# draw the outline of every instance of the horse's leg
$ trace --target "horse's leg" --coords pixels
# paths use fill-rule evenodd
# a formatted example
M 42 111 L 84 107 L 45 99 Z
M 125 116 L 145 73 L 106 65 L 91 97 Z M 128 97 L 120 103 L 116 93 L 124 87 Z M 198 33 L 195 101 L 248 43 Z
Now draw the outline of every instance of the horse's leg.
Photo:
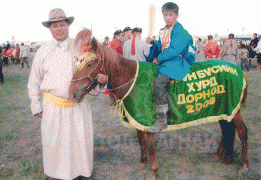
M 234 123 L 236 127 L 239 138 L 240 138 L 242 151 L 242 168 L 243 170 L 247 170 L 248 160 L 248 130 L 244 122 L 243 121 L 240 111 L 240 109 L 235 116 L 233 120 Z
M 158 170 L 158 166 L 156 158 L 155 145 L 154 133 L 147 132 L 146 135 L 147 133 L 147 148 L 149 156 L 151 166 L 151 170 L 148 176 L 147 175 L 147 179 L 156 180 L 156 177 L 155 176 Z
M 141 150 L 141 156 L 140 160 L 139 165 L 141 168 L 142 169 L 144 169 L 146 164 L 148 160 L 147 153 L 148 153 L 147 148 L 147 134 L 144 132 L 137 129 L 137 132 L 139 143 Z
M 216 160 L 223 159 L 225 163 L 230 164 L 234 163 L 234 152 L 235 134 L 235 128 L 234 122 L 228 122 L 224 120 L 220 120 L 222 121 L 219 121 L 220 126 L 222 135 L 217 152 L 217 154 L 215 158 Z
M 218 150 L 217 148 L 217 152 L 214 156 L 214 158 L 217 162 L 218 161 L 220 160 L 222 155 L 224 152 L 223 141 L 224 137 L 223 133 L 224 129 L 223 130 L 224 126 L 224 120 L 220 120 L 222 121 L 219 121 L 219 123 L 221 131 L 221 139 L 219 143 Z

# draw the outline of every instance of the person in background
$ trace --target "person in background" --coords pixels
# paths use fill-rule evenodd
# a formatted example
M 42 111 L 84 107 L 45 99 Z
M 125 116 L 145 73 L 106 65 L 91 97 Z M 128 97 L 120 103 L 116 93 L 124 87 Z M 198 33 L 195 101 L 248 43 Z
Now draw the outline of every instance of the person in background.
M 5 45 L 2 53 L 3 55 L 3 65 L 9 65 L 8 56 L 7 57 L 7 52 L 10 48 L 10 45 L 8 41 L 7 40 L 7 44 L 6 47 Z
M 255 56 L 255 52 L 253 51 L 254 47 L 255 49 L 259 41 L 257 37 L 257 33 L 255 33 L 254 32 L 253 37 L 250 42 L 249 47 L 249 68 L 250 68 L 252 67 L 253 69 L 252 61 L 253 60 Z
M 2 85 L 4 82 L 3 68 L 3 58 L 2 60 L 3 54 L 2 56 L 3 50 L 2 46 L 0 46 L 0 81 Z
M 205 55 L 207 56 L 207 60 L 209 60 L 213 58 L 219 58 L 221 51 L 220 47 L 214 40 L 213 42 L 213 37 L 212 35 L 208 35 L 208 42 L 205 48 Z
M 122 41 L 121 40 L 122 46 L 123 46 L 126 41 L 131 39 L 132 35 L 132 29 L 129 27 L 125 27 L 123 30 L 123 36 L 124 34 Z
M 260 34 L 258 38 L 259 40 L 259 41 L 257 45 L 253 50 L 254 51 L 255 51 L 257 58 L 257 70 L 261 70 L 260 67 L 261 69 L 260 65 L 261 67 L 261 45 L 260 38 L 261 40 L 261 36 Z
M 20 56 L 20 48 L 19 44 L 16 44 L 15 56 L 14 56 L 16 60 L 17 64 L 20 63 L 19 54 Z
M 124 43 L 123 50 L 123 57 L 127 59 L 130 59 L 138 61 L 146 61 L 146 56 L 147 58 L 150 52 L 150 48 L 146 42 L 146 41 L 141 39 L 142 28 L 134 28 L 132 31 L 133 36 L 132 37 L 132 38 L 128 40 Z
M 109 37 L 107 36 L 106 36 L 104 41 L 103 44 L 104 46 L 108 47 L 110 43 L 109 41 Z
M 195 62 L 201 62 L 205 61 L 205 54 L 204 50 L 205 52 L 205 47 L 203 43 L 201 38 L 199 38 L 196 45 L 196 49 Z
M 28 68 L 29 68 L 28 59 L 27 61 L 28 54 L 28 50 L 24 45 L 24 43 L 21 43 L 21 45 L 19 57 L 21 60 L 22 70 L 24 67 L 24 63 L 26 63 Z
M 243 49 L 242 44 L 243 46 L 243 42 L 241 41 L 239 41 L 238 44 L 238 46 L 236 54 L 236 57 L 237 61 L 236 59 L 237 65 L 241 67 L 241 62 L 242 64 L 241 57 L 241 53 Z
M 237 65 L 236 56 L 238 47 L 238 43 L 234 38 L 234 34 L 229 34 L 229 39 L 225 41 L 223 47 L 222 45 L 221 57 L 220 55 L 221 59 L 222 59 L 233 64 Z
M 123 32 L 120 30 L 118 30 L 114 32 L 114 36 L 111 42 L 110 43 L 109 47 L 113 50 L 117 52 L 118 54 L 123 55 L 123 48 L 121 43 L 123 36 Z
M 244 70 L 250 71 L 249 70 L 248 59 L 247 61 L 248 57 L 248 53 L 249 53 L 246 46 L 243 44 L 241 44 L 240 56 L 241 60 L 241 68 Z

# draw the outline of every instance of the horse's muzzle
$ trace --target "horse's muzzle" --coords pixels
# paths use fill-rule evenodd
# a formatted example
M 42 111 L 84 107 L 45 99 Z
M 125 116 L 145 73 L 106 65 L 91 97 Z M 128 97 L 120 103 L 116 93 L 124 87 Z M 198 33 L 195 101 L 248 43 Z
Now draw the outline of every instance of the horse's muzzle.
M 87 86 L 82 89 L 78 91 L 76 90 L 72 92 L 71 97 L 69 97 L 70 100 L 76 103 L 78 103 L 82 102 L 83 99 L 86 94 L 88 93 L 97 86 L 97 81 L 95 80 Z

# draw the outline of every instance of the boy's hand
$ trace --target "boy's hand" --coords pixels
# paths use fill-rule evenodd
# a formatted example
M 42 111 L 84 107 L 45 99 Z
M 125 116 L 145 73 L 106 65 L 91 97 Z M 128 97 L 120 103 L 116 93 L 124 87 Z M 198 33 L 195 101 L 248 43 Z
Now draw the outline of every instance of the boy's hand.
M 154 58 L 152 62 L 155 64 L 159 65 L 159 63 L 157 59 L 158 58 Z
M 108 80 L 108 76 L 107 76 L 103 74 L 98 74 L 97 76 L 97 80 L 98 84 L 105 84 Z

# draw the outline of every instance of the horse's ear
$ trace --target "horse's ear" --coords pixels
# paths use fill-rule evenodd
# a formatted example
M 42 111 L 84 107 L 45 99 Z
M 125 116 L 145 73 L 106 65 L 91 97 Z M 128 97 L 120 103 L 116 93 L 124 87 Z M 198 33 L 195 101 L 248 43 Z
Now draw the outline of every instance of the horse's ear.
M 95 52 L 96 52 L 98 45 L 97 41 L 95 37 L 93 37 L 91 41 L 91 49 Z

